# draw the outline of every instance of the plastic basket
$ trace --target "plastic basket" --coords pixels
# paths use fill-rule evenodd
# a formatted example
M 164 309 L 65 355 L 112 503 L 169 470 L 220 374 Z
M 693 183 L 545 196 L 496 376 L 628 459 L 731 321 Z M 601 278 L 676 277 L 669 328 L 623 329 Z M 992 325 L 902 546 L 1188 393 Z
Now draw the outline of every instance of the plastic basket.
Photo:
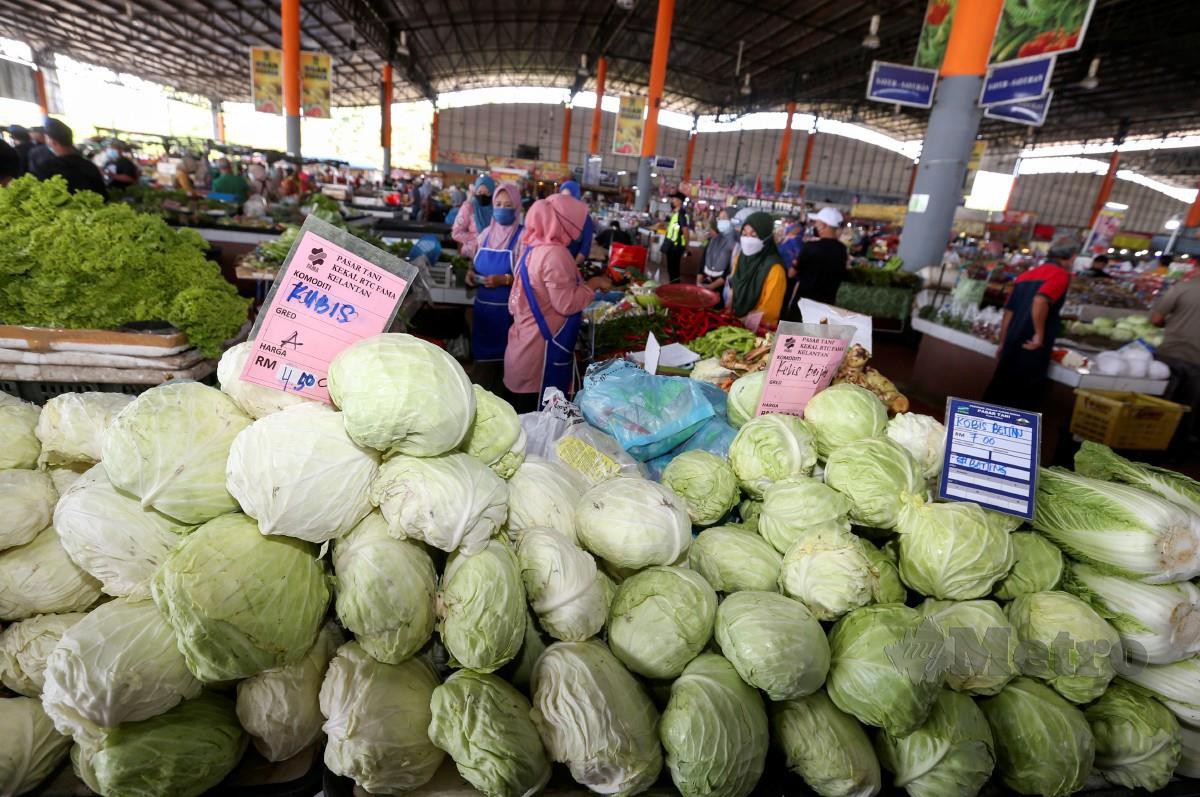
M 453 268 L 449 263 L 438 263 L 432 264 L 429 268 L 431 282 L 433 287 L 444 288 L 453 288 L 456 284 L 456 276 Z
M 1167 448 L 1183 415 L 1190 408 L 1177 403 L 1135 392 L 1076 389 L 1076 401 L 1069 431 L 1077 436 L 1118 449 L 1162 450 Z

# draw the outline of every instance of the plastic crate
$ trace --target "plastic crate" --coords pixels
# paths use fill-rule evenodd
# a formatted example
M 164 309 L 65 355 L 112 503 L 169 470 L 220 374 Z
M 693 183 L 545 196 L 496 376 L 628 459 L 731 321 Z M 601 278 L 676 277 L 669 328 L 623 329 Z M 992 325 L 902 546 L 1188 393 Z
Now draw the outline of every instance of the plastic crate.
M 451 265 L 446 263 L 434 263 L 429 269 L 432 287 L 443 288 L 453 288 L 456 284 L 456 276 L 455 271 Z
M 1132 392 L 1077 389 L 1075 406 L 1070 427 L 1071 433 L 1088 440 L 1104 444 L 1116 449 L 1161 450 L 1167 448 L 1183 415 L 1189 408 L 1180 404 L 1140 393 Z

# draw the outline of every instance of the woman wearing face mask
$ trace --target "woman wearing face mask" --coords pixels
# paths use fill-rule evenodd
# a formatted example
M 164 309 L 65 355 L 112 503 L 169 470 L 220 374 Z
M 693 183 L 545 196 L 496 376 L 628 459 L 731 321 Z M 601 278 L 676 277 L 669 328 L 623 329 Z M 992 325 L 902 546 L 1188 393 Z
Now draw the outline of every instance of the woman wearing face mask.
M 492 218 L 492 195 L 496 188 L 495 180 L 487 174 L 478 176 L 471 193 L 471 198 L 461 207 L 452 227 L 451 238 L 459 244 L 459 254 L 464 257 L 473 258 L 478 245 L 478 236 L 490 225 Z M 414 194 L 420 194 L 414 188 Z
M 594 224 L 589 212 L 585 219 L 583 229 L 580 235 L 568 245 L 568 250 L 575 259 L 577 265 L 581 265 L 590 254 L 594 235 Z M 575 180 L 568 180 L 561 185 L 560 193 L 566 194 L 577 200 L 582 201 L 581 187 Z
M 510 394 L 509 401 L 520 414 L 538 409 L 544 388 L 554 386 L 569 395 L 574 381 L 574 350 L 582 319 L 581 310 L 593 301 L 595 290 L 610 287 L 609 280 L 596 276 L 584 284 L 567 246 L 581 234 L 587 213 L 586 205 L 566 195 L 556 194 L 532 204 L 525 217 L 524 249 L 516 270 L 516 278 L 509 300 L 509 309 L 513 318 L 504 359 L 504 383 Z
M 732 291 L 729 305 L 736 316 L 742 318 L 756 312 L 762 312 L 761 323 L 773 326 L 778 323 L 786 291 L 787 279 L 780 255 L 773 238 L 773 221 L 771 216 L 764 212 L 757 212 L 747 216 L 739 241 L 739 252 L 733 262 L 733 273 L 730 279 Z
M 699 276 L 698 284 L 713 291 L 723 292 L 731 266 L 734 250 L 738 242 L 738 238 L 728 211 L 722 208 L 710 233 L 710 238 L 705 247 L 702 272 Z
M 523 250 L 521 225 L 517 208 L 520 198 L 520 190 L 516 183 L 506 182 L 497 187 L 493 198 L 491 223 L 479 234 L 472 266 L 465 277 L 468 285 L 477 286 L 472 315 L 471 353 L 475 364 L 473 378 L 477 384 L 494 392 L 500 388 L 504 355 L 512 319 L 508 306 L 511 288 L 514 282 L 514 267 Z

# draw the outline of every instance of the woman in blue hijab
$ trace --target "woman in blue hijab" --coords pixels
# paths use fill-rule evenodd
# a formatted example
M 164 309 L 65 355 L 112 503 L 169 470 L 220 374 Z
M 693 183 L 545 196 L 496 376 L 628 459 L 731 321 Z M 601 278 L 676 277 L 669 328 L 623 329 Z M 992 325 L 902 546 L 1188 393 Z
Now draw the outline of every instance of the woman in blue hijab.
M 451 237 L 459 244 L 459 254 L 464 257 L 473 258 L 478 247 L 478 237 L 492 222 L 492 195 L 496 188 L 496 181 L 488 174 L 481 174 L 475 182 L 471 192 L 471 197 L 461 207 L 452 227 Z
M 594 224 L 589 212 L 586 217 L 583 229 L 579 237 L 573 241 L 567 248 L 570 253 L 575 259 L 577 265 L 581 265 L 587 258 L 591 251 L 594 234 Z M 574 180 L 569 180 L 561 184 L 560 192 L 568 195 L 582 202 L 582 193 L 579 184 Z

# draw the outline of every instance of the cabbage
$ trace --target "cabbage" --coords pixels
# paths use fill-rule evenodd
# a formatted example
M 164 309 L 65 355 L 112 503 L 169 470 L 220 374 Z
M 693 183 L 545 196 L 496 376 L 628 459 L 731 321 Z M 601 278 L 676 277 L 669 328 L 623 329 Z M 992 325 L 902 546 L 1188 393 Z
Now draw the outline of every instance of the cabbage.
M 786 479 L 810 475 L 818 459 L 812 429 L 805 421 L 790 415 L 766 414 L 746 423 L 739 431 L 729 448 L 729 461 L 741 487 L 752 497 L 761 498 L 764 492 L 771 484 Z
M 810 788 L 821 797 L 871 797 L 881 790 L 880 766 L 870 741 L 859 723 L 834 705 L 823 689 L 809 696 L 771 704 L 771 721 L 774 738 L 785 754 L 787 768 L 801 777 Z
M 541 626 L 550 636 L 562 641 L 582 641 L 598 633 L 603 627 L 608 614 L 603 590 L 594 559 L 565 536 L 554 530 L 533 528 L 526 531 L 517 547 L 517 554 L 526 594 L 531 607 L 537 615 Z
M 482 549 L 490 538 L 505 522 L 508 495 L 505 482 L 477 459 L 461 452 L 441 456 L 424 458 L 397 456 L 384 463 L 370 490 L 370 502 L 379 507 L 393 537 L 419 539 L 434 547 L 448 552 L 458 550 L 470 555 Z
M 681 568 L 662 566 L 647 569 L 625 580 L 619 587 L 611 608 L 608 637 L 611 650 L 631 671 L 649 678 L 673 678 L 679 675 L 690 660 L 700 653 L 712 635 L 717 605 L 716 593 L 704 578 L 695 572 Z
M 384 663 L 396 664 L 414 655 L 425 645 L 434 630 L 437 577 L 432 561 L 420 543 L 408 540 L 396 540 L 389 535 L 386 522 L 378 512 L 371 512 L 348 534 L 333 542 L 332 562 L 337 582 L 336 613 L 342 624 L 354 634 L 359 645 L 371 656 Z
M 1195 514 L 1200 514 L 1200 483 L 1176 471 L 1133 462 L 1115 453 L 1108 446 L 1085 440 L 1075 456 L 1075 472 L 1091 478 L 1125 483 L 1151 492 Z
M 237 509 L 237 504 L 226 488 L 226 464 L 233 439 L 252 422 L 233 401 L 216 389 L 194 382 L 172 382 L 148 390 L 123 409 L 104 432 L 102 445 L 103 465 L 113 485 L 139 499 L 144 507 L 153 508 L 185 524 L 197 524 Z
M 1200 728 L 1200 658 L 1193 657 L 1172 664 L 1125 668 L 1121 674 L 1123 678 L 1150 692 L 1172 711 L 1185 727 Z
M 219 360 L 217 370 L 217 379 L 221 390 L 232 398 L 243 411 L 251 417 L 257 419 L 293 406 L 314 403 L 298 393 L 261 386 L 241 379 L 241 375 L 245 367 L 246 361 L 255 344 L 249 340 L 237 344 L 226 351 Z
M 462 444 L 462 450 L 490 467 L 502 478 L 510 478 L 524 462 L 526 439 L 515 411 L 509 403 L 477 385 L 473 385 L 476 409 L 473 424 Z
M 1019 596 L 1007 606 L 1007 613 L 1022 645 L 1023 659 L 1021 666 L 1024 675 L 1044 680 L 1064 697 L 1076 703 L 1087 703 L 1101 695 L 1115 675 L 1114 661 L 1121 661 L 1121 643 L 1117 631 L 1084 602 L 1065 592 L 1040 592 Z
M 174 635 L 151 601 L 121 598 L 100 606 L 64 632 L 58 644 L 47 658 L 44 672 L 43 705 L 61 733 L 90 736 L 94 729 L 114 728 L 123 723 L 149 719 L 200 693 L 202 685 L 189 672 L 183 656 L 176 647 Z
M 0 469 L 30 469 L 36 467 L 40 451 L 40 443 L 35 432 L 40 412 L 37 406 L 22 401 L 0 391 Z
M 986 600 L 976 600 L 957 602 L 928 599 L 918 608 L 923 616 L 932 619 L 945 637 L 946 686 L 951 689 L 976 695 L 992 695 L 997 693 L 1011 680 L 1021 673 L 1017 663 L 1018 635 L 997 603 Z
M 690 522 L 685 502 L 668 488 L 649 480 L 632 478 L 617 478 L 595 485 L 583 495 L 576 508 L 575 521 L 580 543 L 590 552 L 609 563 L 620 567 L 638 569 L 654 565 L 667 565 L 677 562 L 686 554 L 691 541 Z
M 112 486 L 102 465 L 96 465 L 75 482 L 61 498 L 55 511 L 54 524 L 63 548 L 78 566 L 100 581 L 103 591 L 108 595 L 145 597 L 149 595 L 149 580 L 170 552 L 180 545 L 191 529 L 152 509 L 145 508 L 134 498 Z
M 531 717 L 552 760 L 566 764 L 575 781 L 597 793 L 633 795 L 649 788 L 657 779 L 664 762 L 657 734 L 658 712 L 638 681 L 626 671 L 603 643 L 591 640 L 584 642 L 561 642 L 550 646 L 538 661 L 533 673 Z
M 45 403 L 37 423 L 36 432 L 41 444 L 39 466 L 52 466 L 73 463 L 95 463 L 101 459 L 102 434 L 120 411 L 135 399 L 131 395 L 107 392 L 62 393 L 50 399 Z
M 998 600 L 1009 601 L 1023 594 L 1057 589 L 1061 582 L 1065 566 L 1062 552 L 1052 543 L 1036 532 L 1015 532 L 1010 535 L 1014 554 L 1014 563 L 1009 573 L 995 585 L 994 595 Z
M 1191 778 L 1200 778 L 1200 730 L 1195 730 L 1185 725 L 1180 726 L 1182 745 L 1180 761 L 1176 769 L 1176 775 Z
M 715 590 L 730 594 L 741 590 L 776 591 L 782 558 L 767 542 L 751 531 L 732 526 L 716 526 L 701 532 L 694 540 L 689 550 L 688 561 L 690 568 L 704 577 Z
M 29 543 L 0 552 L 0 620 L 11 621 L 26 619 L 38 614 L 49 614 L 82 611 L 88 609 L 101 595 L 100 584 L 72 562 L 59 540 L 57 532 L 51 527 L 43 530 Z
M 1102 316 L 1094 319 L 1091 323 L 1095 329 L 1107 332 L 1116 327 L 1116 321 L 1108 317 Z
M 938 696 L 927 722 L 917 730 L 902 739 L 883 731 L 877 738 L 876 744 L 881 764 L 894 774 L 894 785 L 905 790 L 910 797 L 973 797 L 979 793 L 991 775 L 995 765 L 992 736 L 988 723 L 981 711 L 969 697 L 949 691 L 941 691 Z
M 1200 575 L 1200 524 L 1194 516 L 1174 503 L 1134 487 L 1091 479 L 1057 468 L 1043 468 L 1039 474 L 1033 526 L 1075 558 L 1103 567 L 1110 572 L 1154 584 L 1188 580 Z
M 71 746 L 71 737 L 59 734 L 37 700 L 29 697 L 0 698 L 0 739 L 7 740 L 0 747 L 0 795 L 20 795 L 31 791 L 47 778 L 67 755 Z
M 399 664 L 384 664 L 372 658 L 354 641 L 341 646 L 329 665 L 319 693 L 320 709 L 326 720 L 322 728 L 327 736 L 324 757 L 325 766 L 336 774 L 351 778 L 363 789 L 373 793 L 386 794 L 415 789 L 431 779 L 444 759 L 444 752 L 430 741 L 428 731 L 432 718 L 430 704 L 438 681 L 429 666 L 419 659 L 411 659 Z
M 668 464 L 663 472 L 661 482 L 685 500 L 691 520 L 694 524 L 706 526 L 716 523 L 730 511 L 739 498 L 738 484 L 732 468 L 724 458 L 703 450 L 691 450 L 678 455 Z
M 738 504 L 738 516 L 741 518 L 740 525 L 748 530 L 757 532 L 759 520 L 763 503 L 762 499 L 745 498 Z
M 715 637 L 721 651 L 746 683 L 765 692 L 772 701 L 789 700 L 814 693 L 824 684 L 830 661 L 829 647 L 823 629 L 803 604 L 775 593 L 744 591 L 728 596 L 719 606 L 716 614 Z
M 50 469 L 45 472 L 49 475 L 58 495 L 62 496 L 83 474 L 68 467 Z
M 508 504 L 507 527 L 511 539 L 516 542 L 523 531 L 530 528 L 543 527 L 555 529 L 574 542 L 578 542 L 574 519 L 575 508 L 587 486 L 573 469 L 546 460 L 527 458 L 508 480 Z
M 442 641 L 453 658 L 460 666 L 484 672 L 494 671 L 515 657 L 523 643 L 525 624 L 525 596 L 519 563 L 509 544 L 501 539 L 493 539 L 475 555 L 456 554 L 449 560 L 443 576 L 439 603 L 442 617 L 439 629 Z
M 895 441 L 905 448 L 921 468 L 922 476 L 927 480 L 936 480 L 941 474 L 947 429 L 941 422 L 930 416 L 917 413 L 900 413 L 887 422 L 885 433 L 887 437 Z
M 922 503 L 907 497 L 897 518 L 896 530 L 900 533 L 899 573 L 905 584 L 923 595 L 948 600 L 965 600 L 983 597 L 991 593 L 995 583 L 1007 574 L 1014 561 L 1014 553 L 1009 533 L 990 524 L 984 511 L 976 504 L 963 502 L 941 503 Z
M 802 532 L 783 558 L 778 586 L 785 595 L 800 601 L 820 620 L 835 620 L 851 610 L 872 603 L 879 581 L 879 574 L 865 550 L 866 544 L 851 532 L 847 524 L 840 528 L 834 526 Z
M 430 741 L 451 755 L 460 774 L 474 787 L 488 797 L 519 797 L 540 792 L 550 778 L 551 765 L 536 728 L 530 718 L 531 706 L 525 696 L 497 676 L 461 669 L 433 691 L 431 704 L 432 720 L 428 729 Z
M 819 454 L 822 459 L 827 459 L 833 451 L 856 441 L 883 435 L 888 420 L 886 407 L 875 394 L 859 386 L 847 383 L 839 383 L 817 393 L 805 406 L 804 417 L 809 422 L 814 433 Z
M 207 693 L 154 718 L 126 724 L 108 733 L 97 743 L 83 743 L 72 749 L 72 761 L 81 778 L 93 791 L 106 795 L 170 795 L 174 797 L 196 797 L 219 784 L 237 765 L 246 747 L 246 736 L 238 724 L 233 701 L 215 694 Z
M 1164 664 L 1185 659 L 1200 652 L 1200 589 L 1188 582 L 1163 585 L 1149 585 L 1106 574 L 1094 567 L 1077 563 L 1072 565 L 1062 588 L 1086 602 L 1115 628 L 1120 637 L 1126 658 L 1156 664 Z
M 825 482 L 851 500 L 850 519 L 858 524 L 879 529 L 891 529 L 895 527 L 905 497 L 916 496 L 925 499 L 927 491 L 918 465 L 903 447 L 888 438 L 870 438 L 835 450 L 828 456 L 825 472 Z
M 532 612 L 527 612 L 522 646 L 517 656 L 504 669 L 504 678 L 526 694 L 530 693 L 530 685 L 534 667 L 542 654 L 554 640 L 542 633 Z M 598 574 L 602 583 L 603 574 Z
M 931 623 L 927 628 L 915 610 L 902 606 L 890 604 L 855 609 L 836 623 L 829 635 L 830 667 L 826 685 L 830 697 L 839 708 L 853 715 L 861 722 L 883 728 L 896 737 L 906 736 L 924 723 L 940 690 L 942 679 L 940 651 L 929 652 L 929 642 L 941 645 L 940 632 Z
M 877 576 L 872 593 L 872 603 L 905 603 L 907 599 L 907 591 L 900 577 L 897 561 L 898 557 L 894 544 L 890 543 L 882 549 L 876 546 L 868 540 L 860 538 L 867 558 L 875 569 Z
M 11 548 L 28 543 L 43 529 L 50 525 L 58 495 L 51 478 L 45 473 L 31 470 L 13 469 L 0 471 L 0 550 Z
M 998 695 L 982 701 L 980 706 L 992 731 L 998 771 L 1006 785 L 1016 792 L 1047 797 L 1064 797 L 1081 789 L 1091 772 L 1095 751 L 1093 737 L 1083 713 L 1045 686 L 1024 676 L 1011 681 Z
M 296 662 L 313 646 L 329 601 L 329 588 L 324 565 L 314 557 L 316 547 L 290 537 L 268 537 L 261 535 L 254 520 L 245 515 L 233 513 L 205 523 L 172 552 L 152 580 L 152 593 L 156 604 L 175 631 L 179 647 L 196 677 L 205 682 L 232 680 Z
M 1010 534 L 1014 532 L 1022 526 L 1024 522 L 1024 518 L 1000 512 L 984 509 L 984 512 L 990 525 L 996 529 Z
M 666 753 L 666 761 L 673 781 L 683 797 L 744 797 L 753 791 L 763 771 L 768 745 L 768 722 L 762 699 L 757 691 L 744 683 L 729 662 L 716 654 L 702 654 L 691 662 L 670 688 L 670 698 L 659 722 L 659 735 Z
M 746 374 L 736 379 L 729 388 L 727 408 L 727 415 L 729 424 L 738 429 L 756 416 L 765 383 L 766 375 L 765 371 L 762 370 Z
M 323 720 L 319 705 L 319 693 L 327 666 L 344 639 L 342 632 L 334 623 L 328 621 L 319 633 L 316 642 L 300 661 L 282 668 L 266 670 L 239 683 L 237 687 L 236 708 L 238 720 L 250 735 L 259 753 L 269 761 L 285 761 L 320 739 Z
M 759 533 L 781 554 L 786 554 L 799 537 L 809 531 L 823 531 L 846 528 L 850 502 L 846 497 L 816 479 L 802 477 L 775 482 L 765 490 L 757 527 Z
M 458 362 L 443 349 L 407 334 L 380 334 L 357 342 L 342 350 L 330 364 L 328 376 L 329 392 L 334 402 L 344 413 L 347 434 L 358 443 L 387 453 L 414 456 L 433 456 L 457 449 L 472 428 L 476 409 L 476 398 L 470 381 Z
M 1108 782 L 1130 789 L 1143 789 L 1153 792 L 1166 786 L 1180 761 L 1181 753 L 1181 731 L 1178 723 L 1170 711 L 1154 699 L 1133 687 L 1119 683 L 1114 685 L 1084 711 L 1095 741 L 1095 767 Z
M 30 697 L 40 697 L 44 682 L 44 672 L 47 658 L 65 631 L 85 616 L 81 611 L 72 613 L 40 615 L 9 625 L 0 635 L 0 682 L 13 692 Z

